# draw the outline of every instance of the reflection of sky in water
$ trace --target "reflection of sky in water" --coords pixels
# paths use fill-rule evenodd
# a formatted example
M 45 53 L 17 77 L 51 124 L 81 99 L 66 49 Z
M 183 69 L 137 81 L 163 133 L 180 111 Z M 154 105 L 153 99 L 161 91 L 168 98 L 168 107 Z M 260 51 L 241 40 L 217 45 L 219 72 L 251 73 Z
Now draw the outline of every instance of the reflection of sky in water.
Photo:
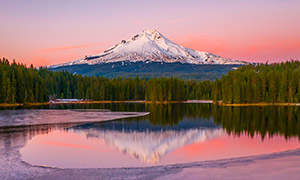
M 99 130 L 89 130 L 85 131 L 87 137 L 99 138 L 104 140 L 106 144 L 116 148 L 122 152 L 132 156 L 138 159 L 143 162 L 148 163 L 153 163 L 159 161 L 161 157 L 174 150 L 181 147 L 186 145 L 195 143 L 204 142 L 208 140 L 219 136 L 224 133 L 222 129 L 189 129 L 191 130 L 176 131 L 171 130 L 159 132 L 161 131 L 151 132 L 153 131 L 145 132 L 139 132 L 135 131 L 131 132 L 113 131 L 111 130 L 107 131 Z
M 267 138 L 262 141 L 259 135 L 252 138 L 243 135 L 239 137 L 226 134 L 221 127 L 214 124 L 212 120 L 199 119 L 185 119 L 181 121 L 176 125 L 170 126 L 151 125 L 148 120 L 134 121 L 122 120 L 102 123 L 98 123 L 82 125 L 69 128 L 62 131 L 55 131 L 46 135 L 38 135 L 31 140 L 25 148 L 21 149 L 21 153 L 24 161 L 34 164 L 64 167 L 86 167 L 134 167 L 143 166 L 160 165 L 227 158 L 251 155 L 281 151 L 299 147 L 299 143 L 295 138 L 287 141 L 282 137 L 276 136 L 271 139 Z
M 144 163 L 153 163 L 157 162 L 165 155 L 174 150 L 186 145 L 195 143 L 204 142 L 208 140 L 223 135 L 223 130 L 214 124 L 212 120 L 208 121 L 204 120 L 193 120 L 185 119 L 177 125 L 169 126 L 152 125 L 147 121 L 138 121 L 134 122 L 122 121 L 118 121 L 94 124 L 88 124 L 69 128 L 75 132 L 84 132 L 88 138 L 96 138 L 104 140 L 106 144 L 116 148 L 123 153 L 130 155 L 138 159 Z

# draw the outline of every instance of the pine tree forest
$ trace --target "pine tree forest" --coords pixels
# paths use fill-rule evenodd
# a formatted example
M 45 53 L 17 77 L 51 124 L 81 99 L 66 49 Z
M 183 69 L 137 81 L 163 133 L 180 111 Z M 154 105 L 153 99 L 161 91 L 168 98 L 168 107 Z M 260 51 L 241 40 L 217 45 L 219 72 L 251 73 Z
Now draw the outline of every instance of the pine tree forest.
M 0 103 L 48 102 L 51 95 L 57 98 L 68 98 L 85 99 L 99 101 L 103 100 L 116 101 L 135 100 L 158 101 L 206 100 L 221 101 L 225 103 L 257 103 L 261 102 L 274 103 L 281 103 L 288 102 L 295 103 L 300 101 L 300 80 L 299 61 L 293 61 L 282 63 L 249 65 L 230 71 L 220 79 L 213 81 L 208 81 L 183 80 L 176 78 L 154 78 L 147 80 L 139 78 L 116 78 L 110 79 L 103 77 L 89 77 L 80 75 L 76 75 L 68 72 L 54 72 L 42 67 L 38 68 L 30 67 L 14 62 L 10 63 L 7 59 L 3 58 L 0 62 Z

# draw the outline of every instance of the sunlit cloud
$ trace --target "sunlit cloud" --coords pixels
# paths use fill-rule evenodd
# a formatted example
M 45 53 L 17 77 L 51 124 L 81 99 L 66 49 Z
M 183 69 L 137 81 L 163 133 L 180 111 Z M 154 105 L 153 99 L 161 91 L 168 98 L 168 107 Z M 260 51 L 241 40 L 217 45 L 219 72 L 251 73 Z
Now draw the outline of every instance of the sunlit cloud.
M 97 43 L 87 44 L 79 45 L 69 46 L 57 47 L 53 48 L 41 49 L 41 52 L 45 52 L 47 53 L 61 51 L 65 51 L 74 49 L 83 48 L 91 47 L 101 45 L 108 44 L 105 42 L 100 42 L 102 43 Z

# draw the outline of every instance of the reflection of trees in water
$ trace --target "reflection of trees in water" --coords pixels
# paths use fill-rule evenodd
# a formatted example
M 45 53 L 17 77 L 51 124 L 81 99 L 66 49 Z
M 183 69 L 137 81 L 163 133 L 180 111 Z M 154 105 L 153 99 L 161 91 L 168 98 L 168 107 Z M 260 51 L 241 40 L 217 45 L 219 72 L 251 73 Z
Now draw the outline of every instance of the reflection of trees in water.
M 211 115 L 211 105 L 207 104 L 155 104 L 147 104 L 146 107 L 146 111 L 150 112 L 150 114 L 148 118 L 152 125 L 176 125 L 182 120 L 185 118 L 193 119 L 198 118 L 204 118 L 208 119 Z
M 150 105 L 147 109 L 150 113 L 150 121 L 152 124 L 165 125 L 175 125 L 185 118 L 189 118 L 193 119 L 198 118 L 208 119 L 213 118 L 214 122 L 223 127 L 228 133 L 232 133 L 236 135 L 246 134 L 252 137 L 256 134 L 260 134 L 263 140 L 267 134 L 271 137 L 278 134 L 282 135 L 286 138 L 297 136 L 300 140 L 300 111 L 299 107 L 274 106 L 258 107 L 230 107 L 218 106 L 210 104 L 159 104 L 155 105 Z
M 67 127 L 73 126 L 79 124 L 73 124 L 67 123 L 69 124 L 60 124 L 54 125 L 56 124 L 48 125 L 43 125 L 23 126 L 4 127 L 0 127 L 0 149 L 2 148 L 4 149 L 4 153 L 6 157 L 9 157 L 14 155 L 15 154 L 11 152 L 15 150 L 11 148 L 17 148 L 17 150 L 21 147 L 22 147 L 32 138 L 37 135 L 49 134 L 50 133 L 55 130 L 59 129 L 63 129 Z
M 196 120 L 196 118 L 203 118 L 208 120 L 212 116 L 211 111 L 212 106 L 209 104 L 185 104 L 181 103 L 167 104 L 157 103 L 159 104 L 136 104 L 130 108 L 127 107 L 129 106 L 124 106 L 128 108 L 127 109 L 122 106 L 118 106 L 117 111 L 142 111 L 151 112 L 148 116 L 132 118 L 131 118 L 126 121 L 136 121 L 147 120 L 153 125 L 165 126 L 169 126 L 178 125 L 179 122 L 186 118 L 191 120 L 192 119 Z M 109 110 L 109 107 L 105 107 L 108 108 Z
M 248 134 L 252 137 L 257 133 L 261 135 L 263 140 L 267 134 L 271 137 L 278 134 L 282 135 L 287 138 L 294 136 L 298 136 L 300 139 L 300 114 L 299 107 L 277 107 L 273 106 L 265 107 L 218 107 L 214 106 L 212 113 L 214 118 L 214 120 L 217 124 L 221 124 L 225 130 L 229 133 L 233 133 L 237 135 L 244 133 Z
M 145 111 L 150 112 L 150 115 L 144 117 L 132 118 L 128 121 L 134 121 L 149 120 L 151 124 L 155 125 L 168 126 L 176 125 L 185 118 L 191 119 L 202 118 L 207 120 L 212 119 L 219 125 L 222 125 L 225 130 L 229 133 L 234 133 L 235 135 L 246 134 L 252 137 L 258 133 L 264 138 L 267 134 L 271 136 L 278 134 L 285 136 L 287 138 L 297 136 L 300 140 L 300 107 L 275 106 L 255 107 L 226 107 L 209 104 L 186 104 L 182 103 L 172 104 L 152 104 L 130 103 L 118 103 L 114 104 L 76 104 L 48 106 L 43 106 L 42 108 L 65 109 L 109 109 L 113 111 L 132 111 L 141 112 Z M 40 106 L 32 106 L 36 108 L 41 108 Z
M 176 125 L 185 118 L 190 119 L 202 118 L 203 119 L 213 119 L 216 124 L 221 125 L 228 133 L 232 133 L 236 135 L 246 134 L 252 137 L 256 134 L 260 134 L 263 140 L 268 134 L 271 138 L 274 135 L 282 135 L 286 138 L 297 136 L 300 140 L 300 107 L 275 106 L 255 107 L 230 107 L 218 106 L 210 104 L 187 104 L 179 103 L 177 104 L 132 104 L 130 105 L 126 104 L 114 106 L 114 110 L 135 111 L 146 111 L 150 112 L 150 115 L 142 118 L 134 118 L 133 121 L 137 121 L 143 119 L 149 120 L 151 124 L 155 125 L 168 126 Z M 112 107 L 104 107 L 108 109 Z

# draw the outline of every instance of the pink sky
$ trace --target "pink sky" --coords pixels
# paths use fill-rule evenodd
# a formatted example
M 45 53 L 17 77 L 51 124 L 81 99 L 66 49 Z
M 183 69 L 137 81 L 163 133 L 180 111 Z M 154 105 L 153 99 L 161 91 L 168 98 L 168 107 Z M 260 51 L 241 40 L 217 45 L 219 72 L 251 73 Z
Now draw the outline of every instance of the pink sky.
M 293 59 L 300 59 L 300 1 L 294 0 L 288 0 L 284 1 L 274 0 L 255 1 L 251 0 L 240 1 L 234 0 L 205 0 L 201 1 L 191 0 L 182 0 L 148 1 L 132 0 L 124 1 L 118 0 L 104 1 L 90 0 L 89 2 L 77 0 L 67 0 L 63 1 L 55 0 L 50 1 L 42 0 L 20 1 L 12 1 L 0 0 L 0 22 L 1 26 L 0 31 L 0 56 L 11 59 L 15 58 L 19 62 L 28 64 L 32 63 L 36 66 L 55 64 L 78 59 L 88 55 L 97 54 L 122 40 L 127 39 L 144 29 L 156 29 L 169 39 L 183 46 L 198 50 L 211 52 L 225 57 L 253 62 L 278 62 Z

